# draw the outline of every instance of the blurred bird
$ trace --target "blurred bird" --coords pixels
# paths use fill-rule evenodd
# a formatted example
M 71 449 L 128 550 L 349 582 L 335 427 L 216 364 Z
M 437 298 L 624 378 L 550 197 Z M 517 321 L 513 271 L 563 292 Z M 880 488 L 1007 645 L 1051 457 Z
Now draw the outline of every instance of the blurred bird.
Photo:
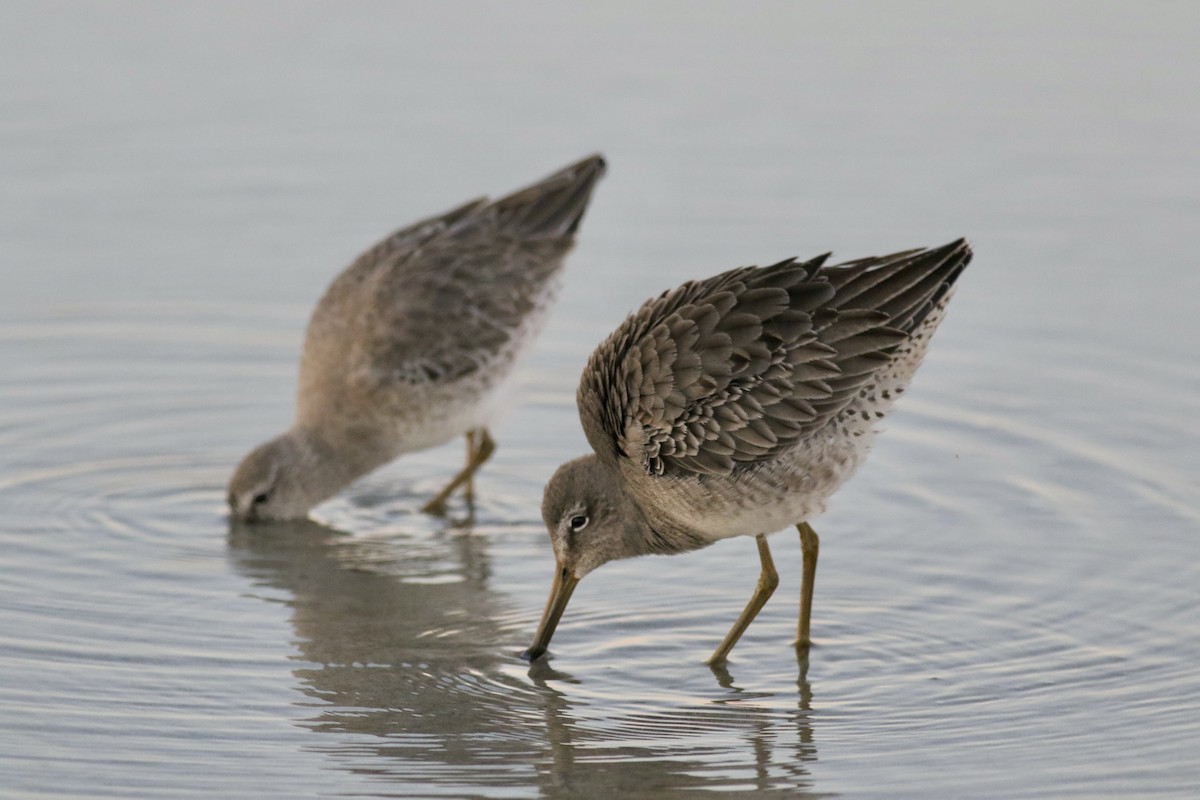
M 447 498 L 461 486 L 469 492 L 472 477 L 496 447 L 486 427 L 514 363 L 539 330 L 556 295 L 561 268 L 606 162 L 596 154 L 495 202 L 482 198 L 397 231 L 363 254 L 332 282 L 310 318 L 301 359 L 295 421 L 288 431 L 251 451 L 236 468 L 227 491 L 232 516 L 245 520 L 297 519 L 360 477 L 404 453 L 429 448 L 465 434 L 468 452 L 465 467 L 423 508 L 429 513 L 444 513 Z

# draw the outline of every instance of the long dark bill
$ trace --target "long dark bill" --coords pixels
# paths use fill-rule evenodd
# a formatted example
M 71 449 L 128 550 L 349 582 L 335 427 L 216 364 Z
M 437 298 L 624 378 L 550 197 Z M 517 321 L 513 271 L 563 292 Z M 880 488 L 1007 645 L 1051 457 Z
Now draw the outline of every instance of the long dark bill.
M 579 580 L 560 564 L 556 571 L 548 600 L 532 645 L 521 656 L 526 659 L 532 661 L 545 653 L 559 621 Z

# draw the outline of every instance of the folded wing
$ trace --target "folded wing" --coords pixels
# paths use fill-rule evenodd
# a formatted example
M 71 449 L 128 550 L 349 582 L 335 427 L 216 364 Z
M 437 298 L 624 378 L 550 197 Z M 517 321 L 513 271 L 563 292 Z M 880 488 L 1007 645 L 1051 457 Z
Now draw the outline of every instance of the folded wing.
M 632 459 L 650 475 L 730 474 L 791 447 L 829 423 L 879 371 L 945 292 L 971 257 L 969 247 L 961 240 L 940 248 L 912 251 L 825 267 L 826 255 L 804 262 L 789 260 L 764 268 L 745 267 L 684 285 L 642 305 L 594 353 L 579 388 L 578 403 L 585 432 L 596 453 L 609 460 Z

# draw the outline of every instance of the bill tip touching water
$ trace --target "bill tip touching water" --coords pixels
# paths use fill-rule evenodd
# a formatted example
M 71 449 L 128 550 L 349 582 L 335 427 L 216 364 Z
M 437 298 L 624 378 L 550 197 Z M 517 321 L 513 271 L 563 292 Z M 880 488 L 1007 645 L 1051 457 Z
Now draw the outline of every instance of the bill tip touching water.
M 577 395 L 580 420 L 593 452 L 560 466 L 547 484 L 541 509 L 556 559 L 552 589 L 532 644 L 522 655 L 531 660 L 544 655 L 578 581 L 607 561 L 649 554 L 677 554 L 705 547 L 726 537 L 754 535 L 762 567 L 753 597 L 708 661 L 722 663 L 779 582 L 765 536 L 794 524 L 799 532 L 804 560 L 796 646 L 809 646 L 811 609 L 819 540 L 809 522 L 863 462 L 879 421 L 910 384 L 972 252 L 964 239 L 939 247 L 906 251 L 829 266 L 826 255 L 802 262 L 791 259 L 770 266 L 739 268 L 680 286 L 642 304 L 595 350 L 584 369 Z
M 329 285 L 310 318 L 302 351 L 294 422 L 286 432 L 254 449 L 240 463 L 228 484 L 227 501 L 233 518 L 248 521 L 298 519 L 360 477 L 404 454 L 442 444 L 462 435 L 467 439 L 466 465 L 422 509 L 430 513 L 442 514 L 453 491 L 471 492 L 473 475 L 496 448 L 487 427 L 516 361 L 537 334 L 557 294 L 561 269 L 606 163 L 597 153 L 496 201 L 481 198 L 396 231 L 357 258 Z

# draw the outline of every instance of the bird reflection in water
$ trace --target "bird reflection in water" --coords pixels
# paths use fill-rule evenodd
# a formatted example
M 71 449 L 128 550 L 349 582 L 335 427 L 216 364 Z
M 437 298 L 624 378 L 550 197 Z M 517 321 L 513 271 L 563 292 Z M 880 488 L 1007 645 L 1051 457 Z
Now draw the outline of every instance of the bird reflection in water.
M 384 538 L 353 537 L 309 520 L 260 526 L 229 525 L 229 556 L 238 572 L 258 586 L 284 592 L 302 665 L 293 669 L 299 692 L 297 724 L 334 737 L 316 745 L 342 769 L 401 787 L 430 787 L 475 794 L 534 787 L 547 796 L 579 795 L 649 797 L 665 791 L 759 789 L 759 796 L 795 797 L 812 788 L 807 766 L 815 757 L 809 713 L 811 692 L 801 672 L 800 709 L 795 714 L 754 702 L 761 697 L 737 688 L 727 672 L 715 670 L 722 693 L 712 704 L 680 707 L 655 706 L 637 714 L 623 701 L 616 708 L 572 698 L 571 687 L 581 681 L 542 662 L 529 665 L 517 658 L 514 645 L 524 632 L 525 616 L 504 594 L 489 587 L 492 563 L 487 540 L 468 527 Z

